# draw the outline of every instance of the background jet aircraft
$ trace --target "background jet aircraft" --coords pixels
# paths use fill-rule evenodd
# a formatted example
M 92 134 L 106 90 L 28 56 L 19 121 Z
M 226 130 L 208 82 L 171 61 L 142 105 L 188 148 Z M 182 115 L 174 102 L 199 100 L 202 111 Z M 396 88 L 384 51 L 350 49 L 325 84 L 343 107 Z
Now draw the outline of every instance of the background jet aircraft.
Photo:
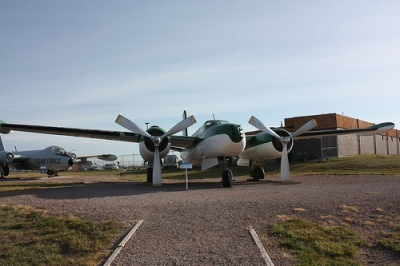
M 231 187 L 232 173 L 229 168 L 233 156 L 241 155 L 240 165 L 246 165 L 254 167 L 254 162 L 270 159 L 272 154 L 273 158 L 283 157 L 282 170 L 288 173 L 289 169 L 287 158 L 287 153 L 291 150 L 293 138 L 307 135 L 311 129 L 315 126 L 315 122 L 310 122 L 293 134 L 283 130 L 269 129 L 262 124 L 259 120 L 254 118 L 250 120 L 251 124 L 265 132 L 247 138 L 247 146 L 245 134 L 241 126 L 221 120 L 213 120 L 207 121 L 191 136 L 180 136 L 172 135 L 180 131 L 186 132 L 187 128 L 196 122 L 193 116 L 186 118 L 186 112 L 184 112 L 184 119 L 167 131 L 157 126 L 152 126 L 146 131 L 128 119 L 120 115 L 116 118 L 116 122 L 132 132 L 128 132 L 70 128 L 15 124 L 0 122 L 0 133 L 8 133 L 12 130 L 38 133 L 95 138 L 139 143 L 139 150 L 143 159 L 149 163 L 148 178 L 154 185 L 162 185 L 161 170 L 161 158 L 165 157 L 171 149 L 180 150 L 182 159 L 186 162 L 191 162 L 195 165 L 201 165 L 203 170 L 218 164 L 224 165 L 222 177 L 224 187 Z M 371 128 L 347 131 L 349 133 L 364 132 L 382 130 L 388 130 L 394 127 L 394 123 L 384 123 Z M 336 131 L 337 135 L 346 131 Z M 251 171 L 255 173 L 255 168 Z
M 74 153 L 69 152 L 70 155 L 75 159 L 75 163 L 78 167 L 78 169 L 83 166 L 89 166 L 93 165 L 93 162 L 88 160 L 89 158 L 93 158 L 95 157 L 98 159 L 106 161 L 113 161 L 117 160 L 117 156 L 113 154 L 100 154 L 82 155 L 77 155 Z
M 9 175 L 9 168 L 12 167 L 17 169 L 30 170 L 42 170 L 47 171 L 47 175 L 50 176 L 57 175 L 59 170 L 66 170 L 74 164 L 74 158 L 70 155 L 62 148 L 58 146 L 51 146 L 41 150 L 19 151 L 13 152 L 14 156 L 13 160 L 8 162 L 1 161 L 1 177 Z
M 1 136 L 0 138 L 0 177 L 3 178 L 3 177 L 8 175 L 9 173 L 9 168 L 8 164 L 11 163 L 14 158 L 14 154 L 10 151 L 6 151 L 2 142 Z
M 112 161 L 117 159 L 117 156 L 112 154 L 80 155 L 76 155 L 75 153 L 69 153 L 59 146 L 50 146 L 42 150 L 17 151 L 13 152 L 9 152 L 5 151 L 1 138 L 0 139 L 0 154 L 5 155 L 0 157 L 0 169 L 1 177 L 8 176 L 10 167 L 23 170 L 45 170 L 48 176 L 57 176 L 60 170 L 66 170 L 74 164 L 77 159 L 86 162 L 89 157 L 96 157 L 103 160 Z

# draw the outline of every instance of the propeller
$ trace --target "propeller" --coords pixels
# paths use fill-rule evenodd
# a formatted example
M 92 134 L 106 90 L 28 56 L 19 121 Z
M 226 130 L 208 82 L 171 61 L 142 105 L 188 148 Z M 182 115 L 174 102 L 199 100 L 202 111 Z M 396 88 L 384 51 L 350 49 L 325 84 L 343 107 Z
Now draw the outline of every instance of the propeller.
M 280 136 L 275 132 L 271 129 L 267 127 L 259 120 L 256 117 L 252 116 L 249 121 L 249 123 L 260 130 L 273 136 L 279 139 L 283 146 L 281 158 L 281 180 L 290 180 L 290 175 L 288 155 L 287 145 L 291 140 L 291 139 L 311 130 L 317 125 L 316 121 L 313 119 L 309 121 L 303 125 L 297 130 L 288 136 Z
M 150 139 L 153 143 L 155 147 L 153 162 L 153 184 L 157 185 L 161 185 L 162 181 L 161 176 L 161 168 L 159 146 L 163 139 L 172 135 L 187 128 L 197 122 L 196 121 L 195 118 L 191 116 L 183 120 L 178 123 L 165 133 L 161 136 L 153 136 L 130 120 L 119 114 L 115 122 L 127 129 L 133 132 L 144 136 Z

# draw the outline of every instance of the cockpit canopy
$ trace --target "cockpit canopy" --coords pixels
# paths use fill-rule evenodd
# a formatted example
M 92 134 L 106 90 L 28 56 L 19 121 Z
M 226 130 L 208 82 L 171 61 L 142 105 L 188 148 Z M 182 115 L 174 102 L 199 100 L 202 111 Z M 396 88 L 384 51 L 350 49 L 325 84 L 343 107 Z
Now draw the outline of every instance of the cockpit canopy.
M 229 124 L 229 122 L 224 120 L 208 120 L 192 135 L 195 136 L 196 136 L 208 129 L 214 126 L 222 124 Z
M 58 155 L 66 155 L 67 153 L 62 147 L 56 146 L 49 146 L 51 147 L 46 147 L 48 148 L 44 149 L 54 153 Z
M 209 120 L 205 122 L 204 125 L 204 129 L 208 129 L 210 127 L 221 124 L 226 124 L 230 122 L 223 120 Z

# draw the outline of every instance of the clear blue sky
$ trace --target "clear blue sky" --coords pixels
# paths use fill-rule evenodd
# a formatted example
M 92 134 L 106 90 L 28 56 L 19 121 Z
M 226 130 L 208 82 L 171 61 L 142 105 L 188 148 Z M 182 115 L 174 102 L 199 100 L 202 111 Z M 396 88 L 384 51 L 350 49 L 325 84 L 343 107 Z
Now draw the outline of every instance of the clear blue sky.
M 219 118 L 242 124 L 247 131 L 255 129 L 246 122 L 253 114 L 267 125 L 278 126 L 285 117 L 330 113 L 338 113 L 375 123 L 390 121 L 400 125 L 399 99 L 400 69 L 400 1 L 234 1 L 49 1 L 17 1 L 0 1 L 0 59 L 1 119 L 7 122 L 98 129 L 125 130 L 114 122 L 118 114 L 122 114 L 145 128 L 146 121 L 168 129 L 180 120 L 184 108 L 199 121 L 188 130 L 193 133 L 206 119 Z M 42 148 L 55 144 L 78 153 L 109 152 L 119 155 L 137 153 L 137 144 L 15 132 L 1 137 L 8 149 L 16 146 L 21 150 Z

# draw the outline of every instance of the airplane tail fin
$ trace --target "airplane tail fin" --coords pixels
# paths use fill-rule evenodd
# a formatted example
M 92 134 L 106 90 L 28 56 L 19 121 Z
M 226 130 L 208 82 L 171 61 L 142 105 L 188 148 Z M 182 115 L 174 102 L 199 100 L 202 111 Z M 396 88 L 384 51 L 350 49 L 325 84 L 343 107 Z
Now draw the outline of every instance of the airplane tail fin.
M 182 129 L 182 135 L 184 136 L 188 136 L 188 130 L 186 127 L 183 131 Z M 187 118 L 187 114 L 186 110 L 183 111 L 182 120 L 183 120 Z
M 5 150 L 2 140 L 0 135 L 0 137 L 0 151 L 5 151 Z

